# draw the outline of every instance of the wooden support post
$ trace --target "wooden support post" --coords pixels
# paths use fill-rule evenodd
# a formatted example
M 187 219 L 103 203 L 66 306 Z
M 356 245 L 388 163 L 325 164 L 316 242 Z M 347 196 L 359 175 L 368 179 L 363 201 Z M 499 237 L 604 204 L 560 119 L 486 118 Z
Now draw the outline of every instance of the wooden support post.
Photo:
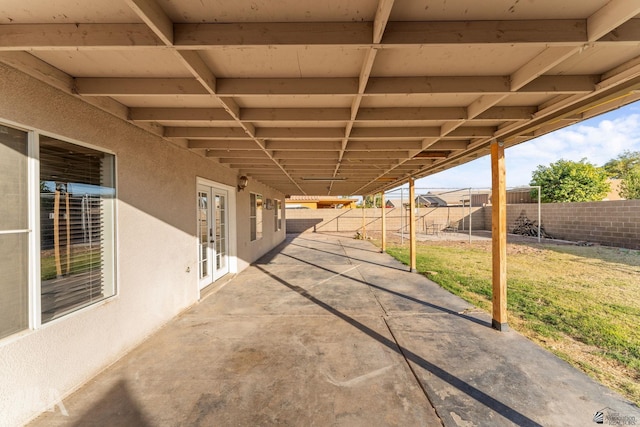
M 366 239 L 366 230 L 365 215 L 366 205 L 365 200 L 366 202 L 366 196 L 363 195 L 362 208 L 362 239 Z
M 56 273 L 57 277 L 62 277 L 62 271 L 60 253 L 60 234 L 59 236 L 60 228 L 59 220 L 60 212 L 60 198 L 61 194 L 59 189 L 56 188 L 54 195 L 54 216 L 53 220 L 54 238 L 54 257 L 55 261 Z
M 416 272 L 416 241 L 415 218 L 415 182 L 414 178 L 409 178 L 409 207 L 410 211 L 409 216 L 410 246 L 410 272 Z
M 493 305 L 492 320 L 492 327 L 500 331 L 508 330 L 507 315 L 507 276 L 506 253 L 506 178 L 504 151 L 504 143 L 500 141 L 491 143 L 492 190 L 492 281 L 493 285 L 492 300 Z
M 385 195 L 384 190 L 381 194 L 381 251 L 382 253 L 386 252 L 386 210 Z

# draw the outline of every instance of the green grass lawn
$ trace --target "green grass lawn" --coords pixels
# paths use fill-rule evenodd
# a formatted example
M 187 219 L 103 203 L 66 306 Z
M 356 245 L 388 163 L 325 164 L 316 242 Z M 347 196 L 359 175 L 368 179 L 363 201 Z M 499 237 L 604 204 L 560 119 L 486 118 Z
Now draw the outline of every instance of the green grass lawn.
M 636 404 L 640 404 L 640 252 L 614 248 L 547 245 L 535 246 L 509 244 L 507 261 L 508 275 L 508 308 L 511 326 L 550 349 L 558 355 L 609 386 L 616 389 Z M 444 288 L 487 311 L 491 311 L 491 253 L 489 244 L 443 243 L 418 244 L 416 269 Z M 408 247 L 389 246 L 387 252 L 404 263 L 408 263 Z
M 60 264 L 62 269 L 63 274 L 75 274 L 82 273 L 92 270 L 96 270 L 100 268 L 102 261 L 101 253 L 100 249 L 86 250 L 88 249 L 77 249 L 72 252 L 69 272 L 66 271 L 67 267 L 66 251 L 61 254 Z M 41 279 L 46 280 L 55 279 L 57 274 L 55 258 L 52 250 L 41 253 Z

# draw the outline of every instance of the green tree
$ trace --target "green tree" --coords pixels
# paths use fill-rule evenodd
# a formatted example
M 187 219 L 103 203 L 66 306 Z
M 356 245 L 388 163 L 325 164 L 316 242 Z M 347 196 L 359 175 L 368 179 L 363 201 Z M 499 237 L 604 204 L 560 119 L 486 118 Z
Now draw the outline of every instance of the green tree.
M 607 172 L 583 159 L 579 162 L 570 161 L 562 159 L 547 166 L 539 165 L 533 173 L 530 185 L 535 186 L 541 186 L 541 202 L 574 202 L 597 201 L 602 200 L 611 188 L 607 180 Z
M 640 166 L 627 172 L 622 181 L 620 187 L 620 194 L 623 198 L 628 199 L 640 199 Z
M 382 199 L 380 194 L 377 194 L 373 196 L 371 195 L 365 196 L 364 201 L 364 207 L 367 208 L 374 208 L 372 207 L 380 208 L 382 205 Z
M 603 167 L 611 178 L 620 179 L 624 179 L 627 173 L 640 167 L 640 151 L 636 151 L 634 152 L 627 150 L 614 159 L 609 160 Z
M 640 199 L 640 151 L 630 152 L 632 151 L 625 151 L 616 158 L 607 162 L 604 167 L 611 178 L 622 179 L 620 195 L 624 198 L 629 199 Z

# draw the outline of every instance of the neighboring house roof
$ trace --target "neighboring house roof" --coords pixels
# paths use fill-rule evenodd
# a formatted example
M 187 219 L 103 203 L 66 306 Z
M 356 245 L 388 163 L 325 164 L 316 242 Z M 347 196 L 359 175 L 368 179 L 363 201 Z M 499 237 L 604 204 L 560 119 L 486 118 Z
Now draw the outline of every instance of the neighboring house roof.
M 425 195 L 421 195 L 416 198 L 416 204 L 419 206 L 438 207 L 447 206 L 447 202 L 441 198 L 434 195 L 429 194 Z
M 298 207 L 302 203 L 316 204 L 317 208 L 332 208 L 336 207 L 349 206 L 355 203 L 359 199 L 325 196 L 291 196 L 285 200 L 286 207 Z

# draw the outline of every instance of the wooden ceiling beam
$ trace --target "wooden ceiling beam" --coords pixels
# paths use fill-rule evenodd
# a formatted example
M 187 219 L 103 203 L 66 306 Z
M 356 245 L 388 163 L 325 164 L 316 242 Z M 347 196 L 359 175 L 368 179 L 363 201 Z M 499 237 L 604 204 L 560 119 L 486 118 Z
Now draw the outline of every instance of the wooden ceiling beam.
M 235 140 L 251 140 L 251 139 L 242 128 L 232 127 L 165 127 L 164 136 L 168 138 L 206 139 Z
M 394 2 L 394 0 L 379 0 L 378 5 L 374 19 L 373 26 L 373 43 L 377 44 L 381 42 L 386 27 L 389 19 Z
M 431 151 L 452 150 L 465 150 L 468 146 L 468 141 L 460 140 L 441 140 L 431 145 L 427 148 L 421 151 Z
M 543 93 L 586 94 L 591 92 L 595 89 L 595 85 L 599 82 L 601 76 L 595 75 L 543 75 L 517 90 L 521 93 Z
M 282 170 L 271 160 L 267 161 L 258 159 L 254 159 L 258 161 L 249 162 L 235 161 L 240 159 L 226 159 L 227 160 L 235 160 L 228 162 L 220 162 L 227 164 L 228 167 L 235 169 L 254 170 L 258 170 L 262 171 L 267 170 L 276 170 L 282 173 Z M 217 160 L 226 160 L 223 158 Z
M 511 91 L 517 91 L 524 86 L 531 82 L 544 73 L 582 49 L 582 47 L 570 46 L 551 46 L 546 48 L 539 54 L 517 70 L 510 76 L 511 86 Z
M 284 159 L 280 158 L 279 162 L 283 167 L 287 168 L 291 166 L 298 166 L 307 165 L 311 168 L 318 166 L 329 165 L 335 165 L 337 161 L 337 152 L 335 158 L 323 158 L 319 157 L 315 158 L 311 157 L 301 158 L 290 158 Z
M 258 149 L 254 150 L 236 150 L 232 151 L 224 150 L 212 149 L 208 149 L 205 154 L 206 157 L 224 158 L 231 159 L 270 159 L 264 151 Z
M 134 48 L 142 48 L 163 47 L 167 45 L 145 24 L 12 24 L 10 25 L 0 25 L 0 51 L 49 50 L 104 50 L 108 48 L 116 48 L 123 50 Z
M 0 50 L 48 50 L 52 49 L 81 50 L 161 48 L 168 45 L 180 50 L 198 50 L 250 46 L 332 46 L 355 49 L 372 46 L 374 23 L 370 22 L 229 23 L 163 24 L 164 18 L 156 17 L 153 24 L 150 12 L 141 12 L 150 21 L 144 24 L 136 23 L 93 24 L 89 23 L 67 24 L 13 24 L 0 26 Z M 543 20 L 415 22 L 387 22 L 380 47 L 413 47 L 422 46 L 496 44 L 518 44 L 552 46 L 580 46 L 592 41 L 598 45 L 630 43 L 637 44 L 640 40 L 639 19 L 630 19 L 637 14 L 635 1 L 619 0 L 609 11 L 605 8 L 585 20 Z M 153 3 L 140 0 L 127 0 L 131 3 Z
M 429 107 L 396 107 L 394 108 L 360 108 L 356 120 L 359 121 L 386 121 L 429 120 L 439 121 L 440 120 L 447 120 L 466 119 L 466 110 L 462 107 L 427 108 Z
M 244 108 L 240 110 L 240 119 L 244 121 L 269 121 L 273 122 L 284 121 L 307 121 L 330 122 L 342 122 L 350 120 L 350 109 L 346 108 L 249 108 Z
M 364 96 L 423 94 L 511 94 L 510 77 L 496 76 L 464 77 L 460 76 L 436 77 L 386 77 L 370 78 Z M 216 82 L 216 92 L 224 101 L 225 97 L 248 96 L 326 95 L 330 96 L 357 95 L 358 79 L 350 78 L 252 79 L 236 79 L 218 78 Z M 94 96 L 130 96 L 181 95 L 212 95 L 196 78 L 76 78 L 76 89 L 79 94 Z M 542 75 L 518 90 L 529 93 L 576 93 L 592 91 L 600 76 L 582 75 L 562 75 L 554 76 Z
M 145 108 L 135 107 L 129 109 L 129 119 L 135 121 L 147 122 L 160 121 L 209 121 L 213 122 L 220 121 L 224 122 L 229 121 L 234 121 L 234 118 L 230 116 L 226 110 L 222 108 Z
M 490 121 L 499 120 L 504 121 L 527 120 L 531 118 L 533 114 L 537 111 L 536 107 L 525 106 L 519 107 L 498 107 L 494 106 L 473 117 L 473 121 L 480 121 L 485 120 Z
M 166 95 L 210 95 L 204 87 L 194 78 L 75 78 L 75 89 L 77 93 L 81 95 L 98 96 L 118 96 L 145 95 L 149 96 Z
M 233 167 L 234 169 L 245 168 L 256 168 L 279 169 L 272 159 L 268 158 L 249 158 L 227 157 L 220 157 L 216 158 L 220 163 L 234 165 L 228 167 Z
M 587 21 L 578 19 L 574 20 L 569 19 L 557 20 L 533 19 L 535 20 L 515 20 L 459 21 L 389 22 L 382 41 L 383 45 L 411 45 L 418 44 L 431 45 L 435 44 L 442 45 L 454 44 L 458 45 L 471 44 L 515 44 L 519 43 L 534 44 L 579 44 L 587 41 Z
M 173 45 L 174 36 L 173 23 L 161 7 L 153 0 L 125 0 L 129 6 L 167 46 Z
M 264 143 L 267 150 L 286 150 L 309 151 L 339 151 L 341 148 L 341 142 L 337 141 L 273 141 L 269 140 Z
M 373 22 L 313 22 L 267 23 L 244 22 L 242 23 L 224 23 L 174 24 L 175 43 L 179 48 L 201 50 L 214 47 L 287 45 L 336 45 L 369 46 L 372 40 Z
M 224 96 L 232 96 L 251 95 L 255 96 L 264 95 L 353 95 L 357 94 L 358 86 L 358 79 L 347 77 L 345 78 L 233 78 L 219 79 L 218 86 L 218 93 Z
M 348 148 L 343 157 L 345 160 L 356 159 L 361 159 L 368 162 L 368 159 L 402 159 L 409 158 L 409 151 L 396 150 L 392 151 L 350 151 Z
M 439 127 L 402 127 L 376 128 L 358 127 L 359 128 L 354 128 L 351 134 L 351 139 L 382 140 L 392 140 L 410 139 L 414 140 L 427 137 L 439 136 L 440 132 Z
M 228 150 L 260 150 L 260 148 L 254 141 L 246 140 L 247 141 L 239 140 L 188 140 L 188 149 L 205 149 Z
M 379 139 L 386 140 L 415 139 L 434 137 L 440 137 L 441 130 L 437 127 L 423 127 L 379 128 L 368 128 L 358 127 L 353 130 L 351 138 L 356 139 L 366 139 L 375 140 Z M 494 127 L 470 126 L 463 126 L 455 129 L 448 133 L 447 137 L 452 138 L 466 138 L 486 136 L 492 136 L 495 129 Z
M 427 108 L 417 107 L 415 108 L 372 108 L 360 109 L 356 121 L 361 123 L 370 122 L 388 122 L 460 120 L 466 116 L 464 107 Z M 241 120 L 251 122 L 255 121 L 268 122 L 343 122 L 349 120 L 349 109 L 340 108 L 266 109 L 249 109 L 241 109 Z M 235 120 L 224 108 L 160 108 L 132 107 L 129 112 L 129 119 L 138 122 L 174 121 L 179 122 L 201 122 L 205 121 L 216 122 L 227 122 Z M 527 120 L 536 111 L 536 107 L 492 107 L 477 116 L 474 120 L 497 121 Z
M 183 64 L 192 74 L 205 89 L 209 93 L 212 95 L 216 95 L 216 79 L 215 77 L 198 52 L 192 51 L 181 52 L 176 50 L 176 54 Z
M 592 42 L 597 40 L 604 36 L 632 18 L 640 14 L 640 2 L 625 0 L 611 0 L 603 7 L 597 11 L 587 19 L 587 27 L 588 41 Z
M 256 130 L 256 137 L 260 139 L 280 139 L 282 140 L 289 139 L 300 140 L 298 139 L 313 140 L 321 140 L 342 139 L 344 136 L 342 128 L 299 128 L 294 127 L 290 128 L 260 128 Z
M 414 158 L 427 158 L 432 159 L 447 158 L 451 152 L 447 151 L 425 151 L 419 153 L 414 156 Z
M 276 159 L 309 159 L 313 160 L 322 159 L 333 159 L 338 160 L 338 151 L 303 151 L 305 152 L 297 151 L 274 151 L 272 155 Z
M 348 143 L 348 151 L 378 151 L 401 150 L 415 150 L 420 149 L 421 145 L 420 141 L 377 141 L 355 140 Z

